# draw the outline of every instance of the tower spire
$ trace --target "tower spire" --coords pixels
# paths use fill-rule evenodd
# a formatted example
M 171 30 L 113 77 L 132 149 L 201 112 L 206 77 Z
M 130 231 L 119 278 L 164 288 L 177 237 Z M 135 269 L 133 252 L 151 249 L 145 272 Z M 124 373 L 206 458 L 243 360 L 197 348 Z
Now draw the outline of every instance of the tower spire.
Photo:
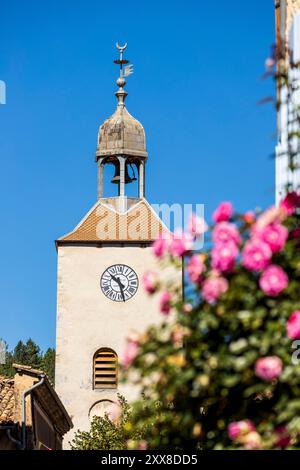
M 103 198 L 104 172 L 104 166 L 111 163 L 115 168 L 115 174 L 110 183 L 118 184 L 118 193 L 119 201 L 123 200 L 125 195 L 125 185 L 129 184 L 138 179 L 138 196 L 140 199 L 144 198 L 144 166 L 148 156 L 146 148 L 146 142 L 144 129 L 140 122 L 130 115 L 125 106 L 125 100 L 127 93 L 124 89 L 126 82 L 124 78 L 133 73 L 133 65 L 128 60 L 123 58 L 124 51 L 127 46 L 127 42 L 122 46 L 117 43 L 116 46 L 119 53 L 119 58 L 113 61 L 120 67 L 119 76 L 116 81 L 118 89 L 115 93 L 118 100 L 117 108 L 113 114 L 99 127 L 98 136 L 98 141 L 96 153 L 96 160 L 98 164 L 98 198 Z M 138 178 L 137 178 L 133 167 L 137 170 Z
M 126 81 L 124 77 L 124 73 L 123 66 L 129 63 L 128 59 L 123 59 L 123 53 L 127 46 L 127 42 L 122 46 L 121 47 L 117 41 L 116 46 L 119 52 L 119 59 L 114 60 L 114 63 L 119 65 L 120 67 L 120 74 L 116 82 L 119 88 L 117 92 L 115 94 L 118 100 L 118 106 L 123 107 L 125 106 L 124 102 L 127 95 L 127 93 L 124 89 L 125 84 L 126 86 Z

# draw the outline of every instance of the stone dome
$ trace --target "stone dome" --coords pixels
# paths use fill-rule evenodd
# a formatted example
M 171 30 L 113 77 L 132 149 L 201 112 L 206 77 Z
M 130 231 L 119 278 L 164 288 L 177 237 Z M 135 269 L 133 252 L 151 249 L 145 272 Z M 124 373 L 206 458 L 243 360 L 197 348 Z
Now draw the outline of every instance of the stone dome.
M 118 99 L 118 104 L 115 112 L 99 127 L 96 157 L 97 160 L 102 157 L 115 156 L 129 156 L 147 158 L 145 132 L 143 127 L 140 122 L 130 115 L 125 106 L 124 102 L 127 94 L 121 85 L 119 90 L 115 93 Z

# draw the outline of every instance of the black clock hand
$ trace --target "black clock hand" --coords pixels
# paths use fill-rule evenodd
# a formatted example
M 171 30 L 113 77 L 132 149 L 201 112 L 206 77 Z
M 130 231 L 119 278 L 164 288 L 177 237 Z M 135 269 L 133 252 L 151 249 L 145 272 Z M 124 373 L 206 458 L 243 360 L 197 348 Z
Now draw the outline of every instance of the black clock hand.
M 119 285 L 121 292 L 122 290 L 122 288 L 126 287 L 121 283 L 120 279 L 111 274 L 110 274 L 112 279 Z
M 125 286 L 121 285 L 120 284 L 120 289 L 122 298 L 125 303 L 125 298 L 123 288 Z
M 110 274 L 111 278 L 116 282 L 119 284 L 119 279 L 114 276 L 115 275 Z

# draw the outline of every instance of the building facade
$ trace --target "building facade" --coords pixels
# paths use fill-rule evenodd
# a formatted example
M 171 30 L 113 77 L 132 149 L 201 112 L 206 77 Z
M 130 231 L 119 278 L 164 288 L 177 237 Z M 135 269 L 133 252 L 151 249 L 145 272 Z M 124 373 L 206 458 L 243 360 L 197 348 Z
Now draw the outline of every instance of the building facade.
M 146 327 L 161 320 L 155 296 L 149 298 L 141 286 L 141 279 L 146 269 L 156 269 L 150 244 L 166 229 L 145 198 L 145 170 L 148 157 L 143 126 L 128 113 L 125 104 L 127 93 L 125 89 L 124 66 L 127 62 L 123 57 L 124 47 L 119 47 L 120 57 L 116 62 L 120 67 L 120 75 L 117 81 L 117 106 L 115 112 L 99 127 L 96 155 L 98 174 L 98 199 L 92 208 L 72 231 L 56 241 L 58 261 L 57 324 L 56 347 L 56 390 L 71 416 L 75 426 L 65 441 L 71 440 L 76 430 L 88 430 L 93 415 L 103 415 L 106 406 L 117 399 L 117 393 L 122 393 L 129 401 L 135 398 L 137 390 L 134 386 L 120 384 L 118 378 L 118 364 L 127 339 L 130 335 L 144 331 Z M 114 185 L 119 190 L 116 197 L 104 196 L 106 180 L 105 171 L 110 164 L 114 170 L 114 175 L 108 187 L 108 194 Z M 136 196 L 127 197 L 127 187 L 136 185 Z
M 276 43 L 277 73 L 286 72 L 290 86 L 279 86 L 277 100 L 281 103 L 277 115 L 277 126 L 278 142 L 276 148 L 276 203 L 278 204 L 288 190 L 300 190 L 300 160 L 299 137 L 292 138 L 293 133 L 299 132 L 299 112 L 297 108 L 300 104 L 300 0 L 275 0 L 276 38 Z M 297 90 L 292 90 L 291 84 L 299 89 Z
M 29 366 L 12 364 L 16 371 L 14 378 L 0 377 L 0 450 L 58 450 L 62 449 L 63 436 L 72 428 L 72 422 L 62 403 L 58 397 L 52 385 L 47 378 L 43 371 L 37 370 Z

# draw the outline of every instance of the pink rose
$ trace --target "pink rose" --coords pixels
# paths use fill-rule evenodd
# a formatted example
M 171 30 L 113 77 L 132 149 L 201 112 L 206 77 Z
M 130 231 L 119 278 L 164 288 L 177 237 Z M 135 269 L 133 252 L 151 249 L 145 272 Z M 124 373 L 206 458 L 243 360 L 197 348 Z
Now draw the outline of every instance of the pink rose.
M 187 314 L 192 312 L 193 310 L 193 305 L 190 303 L 185 303 L 182 308 L 184 313 L 188 313 Z
M 138 450 L 147 450 L 148 446 L 148 445 L 147 441 L 143 440 L 141 440 L 138 445 Z
M 213 303 L 223 294 L 227 291 L 228 287 L 228 282 L 224 277 L 218 276 L 211 276 L 213 277 L 209 277 L 203 282 L 202 291 L 202 295 L 205 300 L 209 303 Z
M 154 255 L 159 258 L 163 257 L 167 250 L 168 250 L 170 243 L 170 235 L 166 233 L 162 232 L 163 233 L 160 233 L 158 238 L 153 242 L 152 246 L 152 250 Z
M 166 291 L 163 291 L 161 295 L 159 301 L 160 308 L 160 312 L 166 315 L 168 315 L 171 309 L 171 296 L 170 292 Z
M 220 204 L 214 212 L 212 218 L 213 216 L 213 219 L 216 223 L 224 221 L 228 221 L 232 215 L 233 212 L 233 208 L 231 203 L 225 201 Z
M 300 207 L 300 196 L 297 192 L 293 191 L 293 192 L 288 193 L 285 197 L 280 203 L 280 207 L 284 210 L 287 215 L 292 215 L 295 211 L 296 208 Z
M 276 447 L 281 447 L 279 448 L 283 449 L 290 445 L 292 440 L 292 439 L 288 431 L 288 430 L 287 426 L 283 425 L 276 428 L 275 429 L 276 441 L 275 443 Z
M 242 217 L 245 222 L 250 225 L 254 223 L 255 219 L 255 215 L 254 212 L 250 211 L 249 211 L 245 213 L 244 213 L 243 217 Z
M 255 229 L 259 230 L 266 226 L 271 224 L 274 223 L 279 223 L 286 218 L 286 214 L 282 207 L 274 206 L 272 206 L 259 216 L 256 223 L 255 224 Z
M 259 433 L 255 431 L 252 431 L 241 438 L 240 440 L 246 450 L 257 450 L 261 448 L 262 446 L 262 441 L 261 437 Z
M 152 294 L 157 290 L 159 284 L 158 279 L 158 277 L 156 273 L 149 271 L 147 271 L 143 274 L 142 281 L 144 289 L 147 293 Z
M 109 406 L 107 407 L 106 412 L 108 416 L 109 419 L 114 423 L 118 422 L 121 415 L 121 409 L 119 405 L 117 403 L 111 402 Z
M 274 67 L 276 62 L 275 62 L 274 58 L 270 57 L 268 57 L 265 61 L 265 68 L 267 72 L 272 72 L 272 71 Z
M 189 277 L 192 282 L 196 283 L 200 282 L 202 275 L 206 269 L 205 262 L 204 264 L 203 256 L 200 254 L 196 254 L 198 255 L 193 255 L 190 259 L 188 263 L 187 270 Z
M 241 240 L 240 234 L 236 225 L 232 223 L 224 222 L 219 222 L 214 228 L 212 232 L 212 238 L 215 244 L 232 242 L 236 244 L 240 244 Z
M 193 237 L 189 234 L 182 233 L 181 230 L 176 230 L 170 244 L 169 250 L 172 256 L 176 257 L 180 257 L 184 254 L 189 251 L 193 248 Z
M 174 345 L 174 346 L 178 347 L 182 346 L 183 340 L 185 336 L 185 331 L 183 327 L 179 325 L 176 325 L 173 330 L 171 336 L 172 341 Z
M 204 219 L 200 217 L 193 213 L 190 217 L 189 219 L 188 226 L 188 232 L 194 237 L 198 237 L 204 234 L 208 229 L 208 227 Z
M 281 375 L 283 367 L 282 362 L 280 358 L 276 356 L 269 356 L 262 358 L 258 359 L 255 364 L 255 373 L 258 377 L 267 382 L 271 382 L 276 379 Z
M 274 223 L 264 227 L 260 230 L 256 229 L 253 230 L 253 236 L 261 240 L 267 244 L 271 248 L 272 253 L 276 253 L 280 251 L 284 248 L 286 241 L 288 237 L 288 229 L 282 225 L 278 223 Z
M 260 278 L 259 283 L 260 287 L 265 294 L 269 296 L 276 296 L 282 292 L 288 285 L 288 277 L 284 270 L 280 267 L 276 265 L 269 265 L 263 273 Z
M 296 244 L 298 248 L 300 245 L 300 228 L 296 228 L 294 229 L 290 232 L 290 234 L 291 238 L 295 240 L 296 240 Z
M 299 240 L 300 238 L 300 229 L 299 227 L 294 229 L 293 229 L 290 234 L 291 234 L 291 238 L 294 238 Z
M 217 270 L 223 272 L 227 272 L 231 271 L 234 266 L 236 259 L 238 255 L 238 249 L 235 244 L 231 242 L 232 243 L 221 244 L 217 244 L 213 249 L 211 253 L 212 257 L 212 267 Z
M 231 440 L 236 440 L 245 435 L 253 431 L 255 431 L 255 427 L 252 421 L 247 419 L 245 420 L 244 420 L 233 422 L 228 425 L 228 435 Z
M 248 270 L 259 271 L 263 270 L 269 263 L 271 259 L 272 253 L 270 247 L 265 243 L 260 240 L 256 239 L 252 239 L 247 242 L 244 247 L 242 254 L 242 263 Z
M 130 366 L 137 356 L 138 355 L 139 345 L 138 341 L 134 339 L 130 338 L 129 338 L 126 345 L 125 349 L 121 358 L 121 363 L 126 370 L 129 366 Z
M 292 339 L 300 339 L 300 310 L 295 310 L 291 315 L 288 321 L 287 322 L 287 336 Z

